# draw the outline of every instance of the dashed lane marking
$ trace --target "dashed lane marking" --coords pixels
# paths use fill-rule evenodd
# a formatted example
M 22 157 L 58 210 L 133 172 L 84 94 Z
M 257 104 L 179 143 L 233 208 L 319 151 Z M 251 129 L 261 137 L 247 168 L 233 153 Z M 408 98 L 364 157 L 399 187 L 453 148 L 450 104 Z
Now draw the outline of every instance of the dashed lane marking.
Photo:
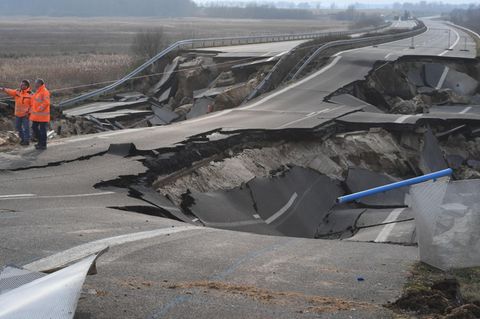
M 388 224 L 383 227 L 383 228 L 379 233 L 374 241 L 375 242 L 386 242 L 394 227 L 395 227 L 395 223 L 393 222 L 397 221 L 399 216 L 406 208 L 396 208 L 398 209 L 394 209 L 384 221 L 383 224 Z

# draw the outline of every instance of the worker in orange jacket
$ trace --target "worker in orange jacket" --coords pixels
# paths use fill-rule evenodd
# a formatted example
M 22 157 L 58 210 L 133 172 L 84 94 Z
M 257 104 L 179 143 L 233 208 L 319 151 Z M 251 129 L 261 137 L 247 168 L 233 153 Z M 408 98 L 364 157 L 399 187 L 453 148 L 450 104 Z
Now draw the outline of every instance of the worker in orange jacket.
M 50 120 L 50 93 L 47 89 L 45 83 L 42 79 L 37 79 L 35 82 L 35 92 L 32 96 L 32 105 L 30 115 L 30 119 L 32 122 L 32 128 L 34 133 L 38 140 L 38 144 L 35 145 L 35 149 L 44 150 L 47 148 L 47 127 Z
M 4 88 L 0 88 L 0 92 L 1 91 L 9 95 L 14 98 L 15 102 L 15 126 L 21 140 L 20 145 L 29 145 L 30 139 L 30 130 L 29 115 L 31 106 L 32 98 L 32 93 L 30 90 L 30 84 L 28 80 L 23 80 L 20 85 L 20 88 L 16 90 Z

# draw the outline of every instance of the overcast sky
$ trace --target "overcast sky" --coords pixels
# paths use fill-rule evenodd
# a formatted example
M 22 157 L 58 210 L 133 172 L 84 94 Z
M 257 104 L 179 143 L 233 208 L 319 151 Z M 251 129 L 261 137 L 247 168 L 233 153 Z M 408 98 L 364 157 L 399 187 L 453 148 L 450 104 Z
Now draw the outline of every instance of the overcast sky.
M 356 3 L 356 2 L 364 4 L 392 4 L 395 2 L 402 2 L 400 3 L 406 2 L 417 3 L 423 0 L 362 0 L 303 0 L 258 0 L 255 2 L 269 2 L 282 1 L 297 2 L 295 3 L 304 2 L 319 2 L 323 4 L 329 4 L 333 2 L 337 4 L 343 4 Z M 440 1 L 434 0 L 436 1 L 426 1 L 429 2 L 440 2 L 446 3 L 457 4 L 474 3 L 479 4 L 480 0 L 438 0 Z M 225 1 L 236 2 L 243 1 L 247 2 L 250 0 L 217 0 L 219 1 Z M 210 1 L 215 2 L 216 0 L 193 0 L 199 2 L 203 2 Z M 252 0 L 253 3 L 256 0 Z

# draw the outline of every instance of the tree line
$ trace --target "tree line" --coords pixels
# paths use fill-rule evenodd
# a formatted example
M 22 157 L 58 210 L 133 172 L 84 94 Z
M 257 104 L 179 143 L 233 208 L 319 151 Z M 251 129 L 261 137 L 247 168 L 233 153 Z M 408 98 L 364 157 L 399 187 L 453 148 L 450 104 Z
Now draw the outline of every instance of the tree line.
M 0 15 L 53 16 L 69 16 L 88 17 L 111 16 L 134 16 L 157 17 L 181 17 L 192 16 L 215 17 L 229 18 L 270 19 L 309 19 L 314 18 L 314 14 L 310 10 L 304 9 L 290 9 L 278 8 L 272 5 L 258 5 L 253 2 L 242 6 L 225 6 L 217 4 L 213 4 L 202 6 L 197 6 L 193 0 L 72 0 L 0 0 Z
M 314 19 L 315 17 L 312 11 L 301 9 L 281 9 L 271 5 L 260 5 L 255 3 L 251 3 L 243 7 L 219 6 L 207 6 L 201 9 L 201 14 L 208 17 L 219 18 L 244 19 Z
M 18 15 L 41 16 L 122 16 L 151 16 L 170 17 L 189 16 L 195 14 L 197 7 L 195 3 L 191 0 L 79 0 L 0 0 L 0 15 Z
M 450 19 L 453 23 L 467 27 L 472 29 L 477 32 L 480 32 L 480 5 L 475 6 L 473 5 L 466 9 L 459 9 L 453 10 L 450 14 Z

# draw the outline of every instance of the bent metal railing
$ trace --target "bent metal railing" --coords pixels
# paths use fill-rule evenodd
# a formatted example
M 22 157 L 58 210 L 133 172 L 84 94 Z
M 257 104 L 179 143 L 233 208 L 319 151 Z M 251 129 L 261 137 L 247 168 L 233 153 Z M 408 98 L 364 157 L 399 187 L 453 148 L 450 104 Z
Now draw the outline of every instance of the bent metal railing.
M 296 80 L 299 76 L 311 62 L 317 58 L 321 53 L 330 48 L 352 44 L 369 43 L 373 41 L 391 40 L 392 41 L 404 38 L 411 36 L 415 36 L 427 31 L 427 27 L 422 23 L 419 28 L 404 32 L 394 33 L 387 35 L 373 36 L 369 37 L 344 40 L 331 41 L 320 46 L 316 51 L 312 53 L 292 76 L 291 80 Z M 287 59 L 289 54 L 299 47 L 297 46 L 288 53 L 282 56 L 282 57 L 264 78 L 242 103 L 244 104 L 261 94 L 267 91 L 272 81 L 272 77 L 281 66 L 283 62 Z
M 454 171 L 450 168 L 427 174 L 409 179 L 385 185 L 366 190 L 351 194 L 343 196 L 337 198 L 337 203 L 341 204 L 344 203 L 350 202 L 366 197 L 396 189 L 421 183 L 431 180 L 435 180 L 443 177 L 450 176 Z
M 364 32 L 371 32 L 385 28 L 391 25 L 391 22 L 384 25 L 350 31 L 344 31 L 323 33 L 319 32 L 288 34 L 249 36 L 236 37 L 214 38 L 192 39 L 178 41 L 169 46 L 125 76 L 118 80 L 104 87 L 78 96 L 73 98 L 62 101 L 58 104 L 59 108 L 73 105 L 85 100 L 102 95 L 122 85 L 143 72 L 147 68 L 172 52 L 183 49 L 191 49 L 225 46 L 262 43 L 277 42 L 310 39 L 315 39 L 324 37 L 341 36 L 356 34 Z

